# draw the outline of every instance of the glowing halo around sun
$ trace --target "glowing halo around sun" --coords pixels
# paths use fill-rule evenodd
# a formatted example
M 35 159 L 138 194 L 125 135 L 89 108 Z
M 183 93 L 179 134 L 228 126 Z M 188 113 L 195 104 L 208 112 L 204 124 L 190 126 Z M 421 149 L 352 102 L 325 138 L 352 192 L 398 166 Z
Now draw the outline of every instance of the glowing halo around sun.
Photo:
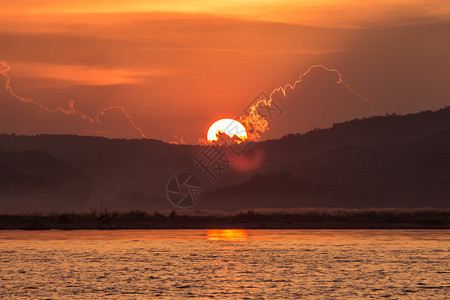
M 226 119 L 221 119 L 213 123 L 209 128 L 207 134 L 207 141 L 210 142 L 218 141 L 218 136 L 220 133 L 224 133 L 231 138 L 236 137 L 242 141 L 247 139 L 247 133 L 245 127 L 239 122 L 233 119 L 225 118 Z

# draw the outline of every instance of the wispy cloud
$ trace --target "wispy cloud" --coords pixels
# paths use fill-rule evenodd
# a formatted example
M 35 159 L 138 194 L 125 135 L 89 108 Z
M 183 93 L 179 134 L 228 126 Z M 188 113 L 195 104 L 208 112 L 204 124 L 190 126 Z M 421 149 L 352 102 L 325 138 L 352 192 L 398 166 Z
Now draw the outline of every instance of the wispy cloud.
M 151 12 L 211 14 L 245 19 L 262 20 L 301 24 L 313 24 L 317 26 L 332 26 L 343 27 L 402 22 L 408 20 L 426 18 L 444 19 L 450 17 L 450 2 L 443 0 L 434 1 L 424 0 L 369 0 L 365 1 L 353 0 L 304 0 L 300 1 L 292 0 L 202 0 L 192 1 L 176 0 L 156 1 L 134 0 L 125 1 L 121 0 L 99 0 L 95 1 L 81 0 L 68 0 L 63 2 L 54 0 L 33 1 L 27 0 L 16 0 L 14 1 L 4 1 L 0 5 L 0 15 L 15 15 L 57 14 L 68 13 L 73 14 L 96 13 L 105 13 L 112 14 L 128 12 L 137 12 L 142 13 Z
M 13 67 L 11 70 L 15 74 L 20 77 L 40 79 L 53 79 L 58 81 L 49 81 L 48 84 L 67 85 L 85 85 L 89 86 L 102 85 L 129 84 L 137 84 L 145 82 L 150 78 L 159 77 L 167 77 L 179 74 L 179 70 L 159 69 L 148 69 L 144 70 L 128 69 L 115 69 L 92 66 L 68 65 L 52 64 L 32 62 L 10 62 Z
M 68 107 L 61 107 L 51 108 L 30 98 L 21 96 L 16 93 L 11 85 L 11 78 L 9 74 L 11 67 L 7 62 L 0 60 L 0 78 L 4 80 L 4 87 L 8 94 L 14 99 L 24 104 L 28 105 L 28 108 L 36 108 L 36 115 L 32 117 L 38 116 L 41 117 L 42 113 L 64 115 L 62 116 L 71 117 L 76 116 L 78 121 L 87 121 L 87 124 L 96 125 L 103 125 L 103 119 L 105 115 L 112 111 L 118 111 L 133 127 L 137 131 L 141 137 L 145 138 L 146 136 L 144 132 L 135 122 L 132 117 L 127 111 L 124 106 L 112 105 L 99 110 L 95 116 L 93 117 L 75 108 L 75 104 L 74 100 L 69 101 Z M 61 126 L 61 123 L 55 123 L 53 127 L 57 128 Z M 20 114 L 20 111 L 15 111 L 14 114 Z M 14 112 L 6 112 L 10 114 Z M 47 118 L 51 120 L 51 117 Z

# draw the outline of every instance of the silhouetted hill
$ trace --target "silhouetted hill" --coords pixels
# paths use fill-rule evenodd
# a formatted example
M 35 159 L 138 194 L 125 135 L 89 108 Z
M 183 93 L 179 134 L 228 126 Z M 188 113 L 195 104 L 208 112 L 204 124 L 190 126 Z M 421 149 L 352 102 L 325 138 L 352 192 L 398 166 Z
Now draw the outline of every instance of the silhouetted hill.
M 381 206 L 446 206 L 449 193 L 444 186 L 448 180 L 448 132 L 450 128 L 450 107 L 436 111 L 429 111 L 402 116 L 394 115 L 357 120 L 336 124 L 332 128 L 315 130 L 304 134 L 288 135 L 280 139 L 254 143 L 244 155 L 251 161 L 253 153 L 260 154 L 260 158 L 250 170 L 242 171 L 233 168 L 224 174 L 215 185 L 196 167 L 193 158 L 201 150 L 201 146 L 175 145 L 148 139 L 133 140 L 67 135 L 40 135 L 32 136 L 0 135 L 0 152 L 43 151 L 66 166 L 76 169 L 90 179 L 92 188 L 88 196 L 84 197 L 85 208 L 100 208 L 100 199 L 104 199 L 104 206 L 113 209 L 171 209 L 170 203 L 165 199 L 165 189 L 168 181 L 174 174 L 184 171 L 194 172 L 201 179 L 204 189 L 210 192 L 219 188 L 216 192 L 205 196 L 199 206 L 217 209 L 239 209 L 251 207 L 343 206 L 348 207 Z M 8 158 L 4 160 L 4 177 L 34 176 L 32 180 L 50 178 L 47 169 L 50 161 L 29 165 L 37 170 L 35 176 L 11 165 Z M 301 201 L 294 197 L 278 197 L 280 190 L 275 187 L 282 184 L 291 194 L 304 193 L 310 195 Z M 253 186 L 265 187 L 267 199 L 262 202 L 251 196 Z M 285 171 L 292 174 L 291 178 L 266 178 Z M 225 195 L 240 198 L 235 200 L 226 199 Z M 404 196 L 407 189 L 411 190 L 410 196 Z M 11 204 L 19 209 L 22 204 Z M 72 191 L 67 187 L 67 193 L 71 195 Z M 262 177 L 253 177 L 260 172 Z M 69 204 L 72 200 L 62 201 Z
M 255 207 L 275 208 L 284 207 L 314 207 L 327 206 L 359 208 L 364 207 L 450 207 L 450 131 L 445 131 L 409 143 L 372 147 L 351 146 L 327 151 L 314 157 L 278 167 L 265 175 L 257 174 L 244 184 L 221 188 L 205 196 L 209 201 L 202 201 L 202 208 L 221 206 L 229 210 Z
M 27 151 L 25 152 L 0 152 L 0 210 L 13 211 L 29 211 L 50 210 L 73 209 L 80 209 L 84 208 L 87 199 L 90 195 L 92 191 L 92 184 L 89 178 L 84 174 L 78 170 L 58 160 L 44 152 L 40 151 Z
M 450 131 L 444 131 L 415 141 L 402 144 L 389 145 L 378 147 L 365 147 L 355 146 L 340 148 L 328 151 L 312 158 L 281 166 L 275 169 L 274 172 L 289 171 L 295 178 L 319 181 L 328 184 L 350 184 L 354 186 L 364 186 L 378 184 L 388 181 L 396 181 L 401 180 L 406 182 L 423 181 L 437 182 L 441 180 L 450 181 Z
M 192 158 L 194 152 L 199 146 L 177 146 L 155 140 L 142 139 L 138 140 L 116 139 L 109 139 L 101 137 L 92 137 L 68 135 L 47 135 L 25 136 L 0 135 L 0 148 L 15 151 L 43 150 L 89 175 L 93 182 L 94 188 L 89 198 L 89 203 L 85 208 L 100 208 L 100 199 L 104 199 L 104 205 L 110 208 L 123 209 L 129 208 L 166 209 L 170 208 L 170 204 L 165 199 L 165 187 L 169 178 L 176 173 L 193 167 Z
M 348 146 L 379 146 L 406 143 L 443 131 L 450 130 L 450 106 L 437 111 L 426 111 L 414 114 L 400 115 L 377 116 L 370 118 L 360 119 L 334 124 L 332 128 L 315 130 L 302 134 L 293 134 L 287 135 L 279 140 L 268 141 L 264 143 L 265 151 L 266 155 L 272 158 L 264 166 L 266 171 L 271 169 L 281 164 L 285 161 L 295 162 L 300 159 L 309 158 L 325 151 Z

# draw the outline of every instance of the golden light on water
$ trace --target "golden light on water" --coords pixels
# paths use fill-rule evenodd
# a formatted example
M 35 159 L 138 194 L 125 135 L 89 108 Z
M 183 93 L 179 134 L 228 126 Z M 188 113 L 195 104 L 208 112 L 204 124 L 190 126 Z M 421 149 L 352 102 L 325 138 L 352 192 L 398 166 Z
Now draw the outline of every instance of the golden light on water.
M 247 239 L 247 231 L 242 229 L 211 229 L 207 230 L 207 239 L 213 241 L 242 241 Z

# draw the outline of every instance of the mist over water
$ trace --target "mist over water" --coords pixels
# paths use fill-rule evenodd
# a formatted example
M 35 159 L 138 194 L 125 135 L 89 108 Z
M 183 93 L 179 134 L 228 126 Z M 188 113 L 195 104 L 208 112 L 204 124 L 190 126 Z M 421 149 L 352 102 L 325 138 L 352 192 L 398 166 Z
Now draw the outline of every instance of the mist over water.
M 321 299 L 392 298 L 443 299 L 449 295 L 450 259 L 450 230 L 208 230 L 126 230 L 104 231 L 51 231 L 0 231 L 0 294 L 7 299 L 33 299 L 37 298 L 60 299 L 113 299 L 186 298 L 230 298 L 234 299 L 255 298 L 293 298 Z

